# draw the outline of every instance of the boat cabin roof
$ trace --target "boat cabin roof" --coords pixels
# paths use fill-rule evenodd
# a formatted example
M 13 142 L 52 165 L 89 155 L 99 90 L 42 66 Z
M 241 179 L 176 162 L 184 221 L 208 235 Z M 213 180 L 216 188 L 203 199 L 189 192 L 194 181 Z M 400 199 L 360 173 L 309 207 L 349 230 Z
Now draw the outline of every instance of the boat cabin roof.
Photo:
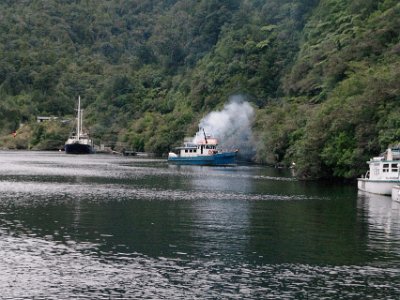
M 215 138 L 207 138 L 207 140 L 203 139 L 199 140 L 197 143 L 197 144 L 202 145 L 217 145 L 218 143 L 217 139 Z
M 197 143 L 189 142 L 185 142 L 183 146 L 174 148 L 178 150 L 185 149 L 196 149 L 200 146 L 207 146 L 205 148 L 215 149 L 217 145 L 217 143 L 212 143 L 209 142 L 205 143 L 205 141 L 201 141 Z M 216 142 L 216 139 L 212 139 L 215 141 Z M 210 146 L 211 147 L 207 147 L 208 146 Z
M 375 157 L 372 157 L 370 160 L 371 164 L 373 162 L 378 162 L 395 161 L 399 161 L 400 159 L 400 147 L 392 147 L 394 148 L 389 148 L 379 156 Z

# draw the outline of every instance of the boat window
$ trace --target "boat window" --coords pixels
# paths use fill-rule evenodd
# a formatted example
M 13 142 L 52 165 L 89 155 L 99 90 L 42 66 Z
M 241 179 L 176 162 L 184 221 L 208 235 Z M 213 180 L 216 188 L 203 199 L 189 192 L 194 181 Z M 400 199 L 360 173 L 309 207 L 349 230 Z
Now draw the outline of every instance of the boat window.
M 391 171 L 394 172 L 398 172 L 398 164 L 397 163 L 393 163 L 392 165 L 391 163 Z
M 389 164 L 383 164 L 383 172 L 389 172 Z
M 185 149 L 185 153 L 188 153 L 188 149 Z

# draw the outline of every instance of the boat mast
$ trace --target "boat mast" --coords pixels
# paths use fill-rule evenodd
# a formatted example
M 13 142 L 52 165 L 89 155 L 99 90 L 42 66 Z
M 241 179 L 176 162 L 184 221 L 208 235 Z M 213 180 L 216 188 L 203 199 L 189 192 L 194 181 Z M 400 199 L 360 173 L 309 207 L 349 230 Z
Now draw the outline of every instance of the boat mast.
M 80 104 L 80 94 L 78 97 L 78 106 L 77 123 L 77 138 L 79 141 L 80 137 L 80 133 L 81 129 L 80 123 L 81 121 Z
M 204 136 L 205 142 L 205 144 L 208 144 L 207 138 L 204 128 L 202 128 Z
M 84 134 L 83 133 L 83 110 L 80 110 L 80 131 L 81 129 L 80 135 Z

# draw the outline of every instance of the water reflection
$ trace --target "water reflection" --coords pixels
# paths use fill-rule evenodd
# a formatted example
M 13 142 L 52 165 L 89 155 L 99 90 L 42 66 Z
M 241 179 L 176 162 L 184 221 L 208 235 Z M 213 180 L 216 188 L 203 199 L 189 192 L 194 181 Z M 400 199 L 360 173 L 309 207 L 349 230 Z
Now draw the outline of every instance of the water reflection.
M 400 288 L 391 283 L 400 281 L 400 241 L 399 208 L 388 198 L 356 194 L 354 187 L 324 183 L 305 183 L 297 181 L 284 171 L 255 166 L 239 166 L 235 168 L 218 168 L 170 166 L 163 161 L 107 156 L 67 156 L 56 153 L 42 153 L 0 152 L 0 206 L 0 288 L 3 299 L 130 299 L 134 298 L 213 299 L 225 298 L 234 299 L 319 299 L 333 297 L 344 299 L 374 299 L 395 298 L 400 296 Z
M 198 167 L 198 169 L 192 169 L 192 172 L 195 172 L 196 176 L 191 177 L 191 181 L 192 189 L 209 191 L 211 194 L 215 191 L 228 191 L 238 193 L 242 193 L 244 194 L 253 192 L 252 179 L 247 176 L 243 176 L 243 172 L 239 172 L 240 168 L 230 167 L 224 167 L 220 168 L 216 167 Z
M 400 259 L 400 254 L 398 250 L 400 249 L 400 202 L 392 201 L 391 197 L 362 192 L 359 192 L 357 205 L 359 210 L 360 217 L 368 226 L 368 246 L 372 252 L 380 251 L 382 257 L 392 257 Z
M 246 254 L 249 241 L 249 209 L 250 203 L 245 201 L 236 201 L 230 205 L 222 201 L 200 201 L 192 204 L 193 214 L 193 221 L 191 234 L 195 244 L 191 252 L 201 256 L 212 257 L 219 257 L 224 260 L 232 260 L 237 261 L 238 257 Z

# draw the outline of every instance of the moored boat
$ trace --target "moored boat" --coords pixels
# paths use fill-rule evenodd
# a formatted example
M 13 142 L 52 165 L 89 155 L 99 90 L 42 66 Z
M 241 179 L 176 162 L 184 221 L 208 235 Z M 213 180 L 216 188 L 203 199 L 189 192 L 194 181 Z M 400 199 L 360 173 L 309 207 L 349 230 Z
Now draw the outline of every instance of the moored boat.
M 392 187 L 392 191 L 391 194 L 392 200 L 399 202 L 400 202 L 400 185 L 396 185 Z
M 217 139 L 206 135 L 203 129 L 204 137 L 199 139 L 198 134 L 194 140 L 195 141 L 186 141 L 182 147 L 178 147 L 176 148 L 168 154 L 168 161 L 172 163 L 186 165 L 204 165 L 221 166 L 232 165 L 236 163 L 236 158 L 238 150 L 232 151 L 225 151 L 218 149 L 218 143 Z
M 394 147 L 386 150 L 381 156 L 372 158 L 367 162 L 369 165 L 369 169 L 365 175 L 361 178 L 357 178 L 358 185 L 358 189 L 364 191 L 371 193 L 386 195 L 392 195 L 392 188 L 400 184 L 399 170 L 400 162 L 400 147 Z
M 75 133 L 71 134 L 64 146 L 65 152 L 68 154 L 89 154 L 94 153 L 94 147 L 93 142 L 90 138 L 88 133 L 83 131 L 82 121 L 83 117 L 82 111 L 80 108 L 80 95 L 78 98 L 78 105 L 76 123 L 76 128 Z

